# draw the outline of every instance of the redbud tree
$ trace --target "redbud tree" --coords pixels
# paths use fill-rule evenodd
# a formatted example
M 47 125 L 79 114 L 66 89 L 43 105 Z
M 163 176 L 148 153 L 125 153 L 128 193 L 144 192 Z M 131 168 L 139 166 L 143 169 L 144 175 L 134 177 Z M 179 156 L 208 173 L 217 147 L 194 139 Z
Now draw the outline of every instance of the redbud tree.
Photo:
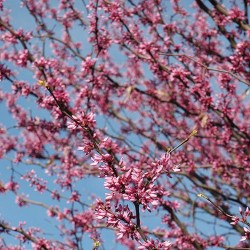
M 1 110 L 0 141 L 1 174 L 0 181 L 1 216 L 0 223 L 0 249 L 166 249 L 250 249 L 250 225 L 248 221 L 250 196 L 250 47 L 249 0 L 235 1 L 209 0 L 205 1 L 155 0 L 40 0 L 5 1 L 0 0 L 0 106 Z

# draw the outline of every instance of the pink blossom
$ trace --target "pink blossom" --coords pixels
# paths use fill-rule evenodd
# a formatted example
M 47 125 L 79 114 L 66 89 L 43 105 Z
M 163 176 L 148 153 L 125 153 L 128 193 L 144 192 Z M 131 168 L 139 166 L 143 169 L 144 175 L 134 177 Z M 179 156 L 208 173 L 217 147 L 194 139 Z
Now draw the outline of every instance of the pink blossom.
M 17 196 L 16 198 L 16 202 L 18 206 L 22 207 L 28 204 L 27 203 L 25 200 L 25 198 L 24 200 L 21 196 Z
M 81 67 L 82 65 L 82 73 L 85 75 L 89 73 L 91 69 L 94 65 L 96 63 L 96 59 L 92 59 L 91 57 L 86 57 L 84 62 L 83 60 Z
M 91 158 L 93 162 L 90 164 L 93 166 L 95 166 L 101 163 L 110 163 L 112 160 L 112 156 L 110 154 L 98 155 L 100 154 L 96 154 Z
M 70 130 L 75 130 L 78 126 L 78 124 L 73 121 L 67 121 L 67 128 Z
M 8 190 L 15 192 L 19 189 L 19 184 L 13 181 L 11 181 L 5 184 L 5 189 Z
M 59 193 L 55 190 L 56 191 L 52 191 L 51 196 L 54 200 L 55 199 L 59 201 L 61 197 Z
M 239 241 L 244 241 L 250 238 L 250 230 L 248 228 L 244 227 L 245 235 L 241 237 L 241 240 Z
M 80 194 L 78 192 L 74 191 L 75 192 L 72 192 L 71 196 L 68 202 L 73 202 L 81 200 L 80 199 Z
M 140 249 L 170 249 L 170 247 L 172 244 L 172 243 L 168 241 L 162 242 L 161 242 L 158 240 L 149 239 L 149 240 L 143 243 L 141 242 L 139 247 L 137 248 Z
M 28 50 L 22 50 L 24 51 L 20 51 L 16 56 L 15 60 L 18 66 L 25 67 L 27 66 L 28 58 Z
M 228 245 L 237 247 L 233 239 L 240 225 L 245 227 L 239 246 L 247 246 L 249 237 L 249 210 L 246 203 L 250 195 L 249 182 L 250 107 L 249 103 L 250 69 L 250 26 L 246 15 L 249 1 L 193 1 L 189 4 L 179 0 L 116 1 L 106 0 L 77 1 L 71 0 L 50 1 L 46 0 L 30 0 L 9 2 L 0 0 L 0 109 L 1 113 L 0 144 L 1 175 L 0 190 L 2 197 L 10 195 L 15 197 L 16 204 L 3 204 L 14 208 L 29 206 L 29 211 L 45 209 L 54 231 L 51 235 L 41 223 L 41 229 L 29 227 L 34 221 L 28 215 L 26 225 L 13 225 L 0 221 L 0 231 L 6 241 L 0 242 L 0 249 L 30 248 L 66 249 L 89 248 L 113 248 L 112 242 L 128 249 L 206 249 Z M 24 220 L 25 214 L 14 211 L 15 220 Z M 195 198 L 202 189 L 209 197 L 203 195 Z M 230 219 L 231 227 L 223 226 Z M 105 240 L 107 230 L 112 236 Z M 201 227 L 208 218 L 207 227 Z M 25 21 L 19 19 L 24 13 Z M 192 131 L 198 131 L 195 137 Z M 239 205 L 239 212 L 234 214 Z
M 91 153 L 94 148 L 94 146 L 92 142 L 88 140 L 83 140 L 83 146 L 79 146 L 78 149 L 79 150 L 80 150 L 86 153 L 87 155 Z

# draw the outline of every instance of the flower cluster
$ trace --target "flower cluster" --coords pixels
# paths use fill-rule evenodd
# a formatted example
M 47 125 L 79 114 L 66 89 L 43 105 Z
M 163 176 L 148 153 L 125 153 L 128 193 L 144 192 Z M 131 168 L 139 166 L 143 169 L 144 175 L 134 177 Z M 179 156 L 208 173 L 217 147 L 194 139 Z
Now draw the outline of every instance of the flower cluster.
M 241 218 L 237 216 L 233 216 L 232 218 L 232 222 L 229 224 L 235 225 L 239 223 L 240 222 L 241 222 L 247 225 L 248 227 L 249 228 L 245 227 L 244 228 L 245 234 L 246 235 L 242 236 L 241 241 L 246 241 L 244 240 L 250 239 L 250 223 L 248 222 L 247 221 L 248 216 L 250 215 L 250 211 L 248 207 L 246 208 L 245 212 L 243 212 L 241 207 L 239 207 L 239 211 L 241 216 Z
M 168 249 L 172 249 L 170 248 L 172 244 L 172 243 L 168 241 L 162 242 L 158 240 L 155 240 L 151 238 L 152 239 L 150 239 L 146 242 L 141 242 L 139 247 L 137 248 L 142 250 L 145 249 L 163 249 L 167 250 Z
M 118 239 L 125 237 L 126 238 L 132 237 L 133 238 L 138 238 L 137 234 L 136 233 L 136 227 L 133 221 L 136 217 L 135 216 L 129 208 L 128 205 L 124 206 L 120 204 L 116 206 L 115 211 L 115 212 L 112 211 L 110 207 L 104 204 L 101 200 L 97 200 L 96 205 L 96 218 L 99 220 L 106 220 L 108 226 L 118 229 Z
M 237 216 L 230 216 L 237 206 L 246 206 L 250 194 L 249 157 L 250 133 L 249 127 L 250 113 L 249 97 L 250 75 L 250 27 L 247 15 L 250 1 L 193 1 L 190 5 L 178 0 L 165 1 L 157 0 L 91 0 L 85 1 L 63 0 L 58 1 L 32 0 L 18 1 L 0 1 L 0 111 L 1 115 L 0 144 L 1 175 L 0 188 L 1 198 L 13 194 L 16 199 L 15 207 L 28 205 L 31 209 L 38 206 L 46 209 L 50 220 L 57 220 L 60 239 L 50 240 L 36 230 L 27 230 L 27 235 L 23 227 L 0 227 L 1 233 L 6 234 L 6 246 L 15 237 L 24 247 L 43 248 L 68 250 L 80 248 L 88 237 L 94 250 L 103 244 L 103 248 L 112 249 L 111 241 L 105 241 L 101 234 L 111 228 L 117 244 L 133 249 L 201 249 L 231 245 L 231 233 L 237 236 L 241 223 L 244 227 L 241 245 L 249 247 L 249 208 Z M 193 195 L 201 189 L 211 195 L 212 206 L 207 201 L 201 202 Z M 232 219 L 232 227 L 224 227 L 222 221 L 225 216 Z M 205 233 L 213 227 L 224 236 Z M 219 216 L 217 207 L 224 208 L 224 216 Z M 200 221 L 209 220 L 206 228 L 201 226 Z M 22 180 L 28 181 L 27 188 L 23 189 Z M 191 138 L 190 132 L 197 130 L 197 135 Z M 27 224 L 34 222 L 28 217 Z M 16 212 L 16 217 L 25 215 Z M 212 226 L 211 221 L 219 223 Z M 5 217 L 5 210 L 0 212 Z M 26 22 L 20 19 L 23 15 Z
M 43 193 L 46 189 L 47 191 L 47 181 L 46 181 L 41 178 L 39 178 L 34 170 L 32 170 L 26 173 L 26 174 L 22 176 L 22 179 L 27 180 L 25 181 L 29 182 L 31 187 L 35 187 L 35 190 L 41 193 Z
M 92 128 L 93 127 L 94 127 L 96 122 L 95 118 L 95 114 L 91 112 L 87 114 L 85 112 L 81 112 L 77 114 L 72 116 L 72 120 L 67 122 L 67 126 L 69 130 L 74 130 L 79 126 L 83 126 L 83 127 L 87 126 Z

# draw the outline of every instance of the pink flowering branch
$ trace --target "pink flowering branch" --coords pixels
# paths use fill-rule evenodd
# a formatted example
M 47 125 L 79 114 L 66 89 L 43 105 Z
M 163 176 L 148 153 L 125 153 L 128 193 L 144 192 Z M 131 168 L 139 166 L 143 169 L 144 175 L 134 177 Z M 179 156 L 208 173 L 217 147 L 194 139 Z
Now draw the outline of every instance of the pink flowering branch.
M 209 67 L 203 63 L 198 61 L 198 60 L 188 55 L 184 54 L 170 54 L 162 52 L 161 54 L 165 55 L 166 56 L 180 57 L 180 61 L 182 57 L 185 57 L 198 64 L 199 65 L 200 65 L 205 69 L 209 71 L 219 72 L 220 73 L 224 73 L 229 75 L 243 83 L 244 83 L 249 86 L 250 86 L 250 83 L 242 78 L 235 74 L 230 71 L 222 69 L 218 69 Z
M 237 225 L 238 222 L 241 222 L 246 225 L 250 228 L 250 224 L 248 221 L 247 223 L 247 218 L 250 214 L 249 209 L 247 206 L 245 213 L 243 214 L 241 207 L 240 207 L 239 211 L 242 218 L 240 218 L 236 216 L 231 215 L 225 212 L 222 208 L 217 205 L 206 196 L 203 194 L 198 194 L 198 196 L 204 198 L 210 202 L 220 213 L 224 215 L 232 221 L 230 224 L 235 225 Z M 242 237 L 241 241 L 243 241 L 249 238 L 250 238 L 250 230 L 248 228 L 244 227 L 245 234 L 246 235 Z
M 36 244 L 37 245 L 39 245 L 40 249 L 45 250 L 49 250 L 50 248 L 47 244 L 43 244 L 40 240 L 32 236 L 28 233 L 26 233 L 26 229 L 25 231 L 21 226 L 19 227 L 12 227 L 7 224 L 3 222 L 0 222 L 0 232 L 6 232 L 8 233 L 12 231 L 20 234 L 26 239 Z
M 226 247 L 224 243 L 231 233 L 244 235 L 238 246 L 246 246 L 249 232 L 245 211 L 238 217 L 231 217 L 235 205 L 245 207 L 249 191 L 249 107 L 248 103 L 249 71 L 249 41 L 248 2 L 237 4 L 213 1 L 209 4 L 196 0 L 191 7 L 179 1 L 164 2 L 152 0 L 135 2 L 131 0 L 124 2 L 120 1 L 90 0 L 87 5 L 70 1 L 60 1 L 58 5 L 45 1 L 30 1 L 22 1 L 22 7 L 32 21 L 30 32 L 25 29 L 16 29 L 9 8 L 0 1 L 0 38 L 2 45 L 0 49 L 0 79 L 11 85 L 0 89 L 0 101 L 5 103 L 14 124 L 11 128 L 0 127 L 0 158 L 8 159 L 11 163 L 9 182 L 0 182 L 0 191 L 3 195 L 11 192 L 16 195 L 16 203 L 24 208 L 30 204 L 45 208 L 49 217 L 60 221 L 65 219 L 69 226 L 62 225 L 60 233 L 65 237 L 65 248 L 81 248 L 81 242 L 85 233 L 93 240 L 93 249 L 100 247 L 102 242 L 98 229 L 111 229 L 114 233 L 115 240 L 129 249 L 169 249 L 174 248 L 193 249 L 205 249 L 211 247 Z M 100 178 L 104 182 L 103 189 L 108 190 L 103 201 L 97 199 L 95 192 L 91 196 L 92 204 L 86 205 L 81 184 L 87 177 Z M 196 220 L 206 220 L 207 213 L 218 221 L 233 221 L 230 228 L 223 228 L 226 234 L 208 236 Z M 27 199 L 25 194 L 19 193 L 22 185 L 18 185 L 20 181 L 27 181 L 30 189 L 42 195 L 50 194 L 52 200 L 58 202 L 58 208 L 49 206 L 44 203 Z M 211 195 L 212 206 L 205 202 L 196 201 L 195 194 L 201 190 Z M 145 211 L 160 222 L 157 228 L 151 229 L 151 224 L 144 219 Z M 50 244 L 44 239 L 36 236 L 36 232 L 30 230 L 31 236 L 37 239 L 36 246 Z M 22 80 L 23 71 L 30 73 L 35 80 Z M 30 100 L 38 106 L 28 108 L 22 103 Z M 40 172 L 21 167 L 34 165 L 40 167 Z M 49 117 L 42 119 L 38 110 L 48 111 Z M 242 221 L 247 226 L 243 228 L 236 223 Z M 49 176 L 54 182 L 48 182 L 44 176 Z M 69 192 L 69 197 L 62 196 L 63 191 Z M 49 189 L 48 185 L 54 185 L 53 190 Z M 11 134 L 14 129 L 17 135 Z

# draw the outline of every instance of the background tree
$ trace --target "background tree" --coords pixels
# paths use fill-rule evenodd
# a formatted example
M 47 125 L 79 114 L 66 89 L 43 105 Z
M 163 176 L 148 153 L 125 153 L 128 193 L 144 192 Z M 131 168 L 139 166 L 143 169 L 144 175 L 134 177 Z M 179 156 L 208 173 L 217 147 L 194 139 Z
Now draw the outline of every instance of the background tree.
M 35 249 L 89 249 L 91 244 L 93 249 L 110 249 L 114 241 L 120 249 L 151 249 L 205 249 L 214 248 L 249 249 L 250 226 L 247 220 L 250 189 L 250 100 L 249 96 L 250 76 L 250 47 L 249 0 L 235 1 L 179 1 L 141 0 L 39 1 L 29 0 L 17 1 L 1 1 L 0 34 L 1 123 L 0 133 L 1 179 L 1 203 L 13 209 L 14 201 L 7 204 L 7 198 L 15 196 L 16 206 L 22 207 L 11 216 L 21 222 L 13 225 L 4 214 L 0 223 L 1 235 L 1 249 L 24 249 L 31 246 Z M 50 229 L 39 227 L 34 215 L 27 218 L 19 216 L 20 211 L 34 211 L 37 206 L 42 208 L 38 217 L 46 217 L 45 210 L 51 223 Z

